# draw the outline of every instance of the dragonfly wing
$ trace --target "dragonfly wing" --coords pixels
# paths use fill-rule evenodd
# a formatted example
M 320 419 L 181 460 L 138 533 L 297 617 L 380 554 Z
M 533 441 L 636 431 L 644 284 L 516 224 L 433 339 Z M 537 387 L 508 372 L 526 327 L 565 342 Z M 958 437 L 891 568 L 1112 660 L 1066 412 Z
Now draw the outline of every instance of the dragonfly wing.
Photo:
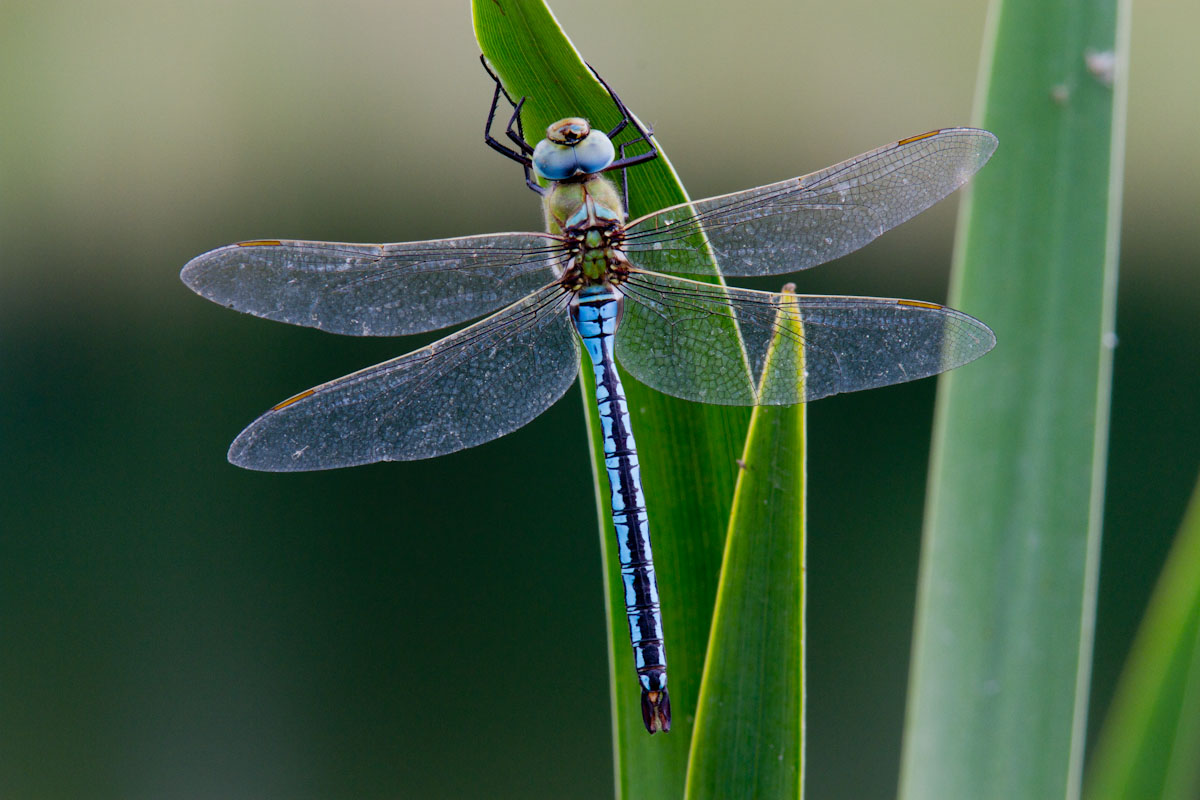
M 963 313 L 931 303 L 896 299 L 800 295 L 723 287 L 659 274 L 636 272 L 621 286 L 626 299 L 616 341 L 616 358 L 629 373 L 652 388 L 686 400 L 729 405 L 788 405 L 836 394 L 906 382 L 946 371 L 981 357 L 995 345 L 994 334 L 985 324 Z
M 510 233 L 396 244 L 359 244 L 279 240 L 249 241 L 220 248 L 194 258 L 182 270 L 181 280 L 197 293 L 217 303 L 264 318 L 343 334 L 390 336 L 429 331 L 478 317 L 512 302 L 549 283 L 566 255 L 558 239 L 542 233 Z
M 658 211 L 629 224 L 623 247 L 632 262 L 641 268 L 674 274 L 711 274 L 705 239 L 725 275 L 756 276 L 788 273 L 818 265 L 856 250 L 949 195 L 983 166 L 997 147 L 997 139 L 988 131 L 953 127 L 896 142 L 809 175 Z
M 230 446 L 229 460 L 238 466 L 265 471 L 298 471 L 336 468 L 381 461 L 427 459 L 480 444 L 524 426 L 560 398 L 578 374 L 579 350 L 566 311 L 569 297 L 558 285 L 550 285 L 490 317 L 416 351 L 313 388 L 276 406 L 247 427 Z

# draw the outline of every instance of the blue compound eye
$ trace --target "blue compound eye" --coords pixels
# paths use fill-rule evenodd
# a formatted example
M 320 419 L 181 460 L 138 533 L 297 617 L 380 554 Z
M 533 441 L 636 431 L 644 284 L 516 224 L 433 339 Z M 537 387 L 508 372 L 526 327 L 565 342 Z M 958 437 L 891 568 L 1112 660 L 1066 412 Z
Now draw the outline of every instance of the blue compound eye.
M 532 157 L 534 169 L 539 176 L 552 181 L 562 181 L 577 175 L 599 172 L 611 164 L 615 157 L 615 148 L 607 136 L 599 131 L 590 131 L 581 139 L 572 143 L 561 143 L 554 140 L 554 134 L 562 135 L 557 129 L 565 127 L 569 122 L 586 124 L 583 120 L 561 120 L 551 127 L 548 138 L 538 143 Z
M 541 177 L 551 181 L 559 181 L 567 179 L 575 174 L 577 165 L 574 151 L 572 147 L 552 142 L 544 139 L 535 148 L 532 158 L 534 170 Z
M 607 167 L 615 160 L 615 148 L 610 139 L 603 133 L 593 130 L 587 137 L 573 147 L 580 172 L 587 173 L 597 173 Z

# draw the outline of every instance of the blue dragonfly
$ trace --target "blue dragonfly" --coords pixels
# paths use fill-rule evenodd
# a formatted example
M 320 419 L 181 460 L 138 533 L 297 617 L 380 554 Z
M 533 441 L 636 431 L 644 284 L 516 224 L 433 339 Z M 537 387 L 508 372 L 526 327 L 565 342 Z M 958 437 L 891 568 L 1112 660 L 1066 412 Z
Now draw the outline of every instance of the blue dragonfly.
M 682 276 L 713 276 L 713 258 L 726 276 L 767 276 L 802 270 L 852 252 L 950 194 L 982 167 L 997 146 L 995 136 L 981 129 L 947 128 L 903 139 L 809 175 L 671 207 L 627 222 L 628 183 L 621 189 L 604 174 L 650 161 L 658 155 L 652 134 L 599 76 L 621 119 L 605 133 L 581 118 L 560 119 L 534 148 L 525 143 L 521 122 L 523 99 L 514 102 L 489 68 L 496 85 L 485 129 L 485 143 L 523 166 L 527 184 L 543 198 L 549 232 L 505 233 L 396 244 L 362 244 L 260 239 L 222 247 L 192 259 L 180 273 L 184 284 L 211 301 L 260 317 L 347 335 L 390 336 L 424 332 L 491 315 L 420 349 L 307 390 L 272 407 L 236 436 L 228 460 L 247 469 L 274 471 L 322 470 L 385 461 L 427 459 L 482 444 L 526 425 L 561 397 L 578 376 L 583 345 L 593 370 L 632 647 L 647 731 L 669 730 L 671 720 L 662 621 L 635 441 L 617 364 L 655 390 L 688 400 L 727 405 L 784 405 L 931 376 L 975 360 L 994 347 L 994 334 L 982 321 L 937 304 L 912 300 L 764 292 L 697 281 Z M 491 134 L 502 96 L 513 109 L 502 141 Z

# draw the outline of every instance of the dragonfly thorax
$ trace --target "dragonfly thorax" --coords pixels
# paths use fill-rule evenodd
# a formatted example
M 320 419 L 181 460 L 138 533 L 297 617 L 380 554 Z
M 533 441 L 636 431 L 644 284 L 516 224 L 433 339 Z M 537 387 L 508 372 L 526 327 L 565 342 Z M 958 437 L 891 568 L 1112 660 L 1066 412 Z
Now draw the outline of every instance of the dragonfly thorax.
M 629 274 L 630 264 L 619 246 L 622 229 L 618 226 L 599 226 L 571 231 L 566 236 L 572 257 L 561 279 L 562 284 L 573 291 L 600 284 L 620 284 Z
M 583 180 L 554 183 L 545 198 L 545 209 L 549 229 L 561 232 L 572 254 L 570 265 L 563 275 L 563 283 L 573 289 L 604 282 L 619 282 L 628 270 L 628 262 L 620 249 L 624 228 L 624 215 L 619 192 L 610 181 L 600 175 L 591 175 Z
M 552 184 L 544 198 L 544 206 L 548 228 L 553 231 L 567 234 L 599 226 L 618 227 L 624 223 L 625 216 L 620 193 L 612 182 L 600 175 L 589 175 L 580 180 L 556 182 Z
M 618 249 L 614 247 L 608 230 L 592 229 L 583 234 L 573 265 L 581 275 L 584 283 L 599 283 L 617 276 L 619 270 L 626 266 L 626 261 Z

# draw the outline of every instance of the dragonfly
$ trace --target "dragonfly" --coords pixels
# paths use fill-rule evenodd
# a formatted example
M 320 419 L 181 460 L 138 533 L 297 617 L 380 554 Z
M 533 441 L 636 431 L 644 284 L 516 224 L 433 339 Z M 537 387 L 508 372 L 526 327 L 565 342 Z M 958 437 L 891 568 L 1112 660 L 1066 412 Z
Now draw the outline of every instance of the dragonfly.
M 785 405 L 932 376 L 978 359 L 996 344 L 992 330 L 971 316 L 934 303 L 901 299 L 796 294 L 790 285 L 775 293 L 696 280 L 724 276 L 769 276 L 804 270 L 856 250 L 950 194 L 984 165 L 998 144 L 991 132 L 952 127 L 905 138 L 811 174 L 667 208 L 627 221 L 628 171 L 659 156 L 652 129 L 639 121 L 597 73 L 621 120 L 605 132 L 576 116 L 555 121 L 535 147 L 526 142 L 521 118 L 526 98 L 515 101 L 483 59 L 496 85 L 485 128 L 484 143 L 523 166 L 526 184 L 542 197 L 549 231 L 504 233 L 391 244 L 362 244 L 277 239 L 245 241 L 201 254 L 182 268 L 182 282 L 208 300 L 263 318 L 352 336 L 395 336 L 425 332 L 483 318 L 413 352 L 308 389 L 270 408 L 235 437 L 227 456 L 232 463 L 255 471 L 303 471 L 432 458 L 488 442 L 530 423 L 563 395 L 579 374 L 582 347 L 593 371 L 627 619 L 647 731 L 670 731 L 671 715 L 661 610 L 636 446 L 618 363 L 639 382 L 684 400 L 727 405 Z M 513 109 L 501 139 L 492 134 L 502 97 Z M 621 188 L 609 177 L 620 170 Z

